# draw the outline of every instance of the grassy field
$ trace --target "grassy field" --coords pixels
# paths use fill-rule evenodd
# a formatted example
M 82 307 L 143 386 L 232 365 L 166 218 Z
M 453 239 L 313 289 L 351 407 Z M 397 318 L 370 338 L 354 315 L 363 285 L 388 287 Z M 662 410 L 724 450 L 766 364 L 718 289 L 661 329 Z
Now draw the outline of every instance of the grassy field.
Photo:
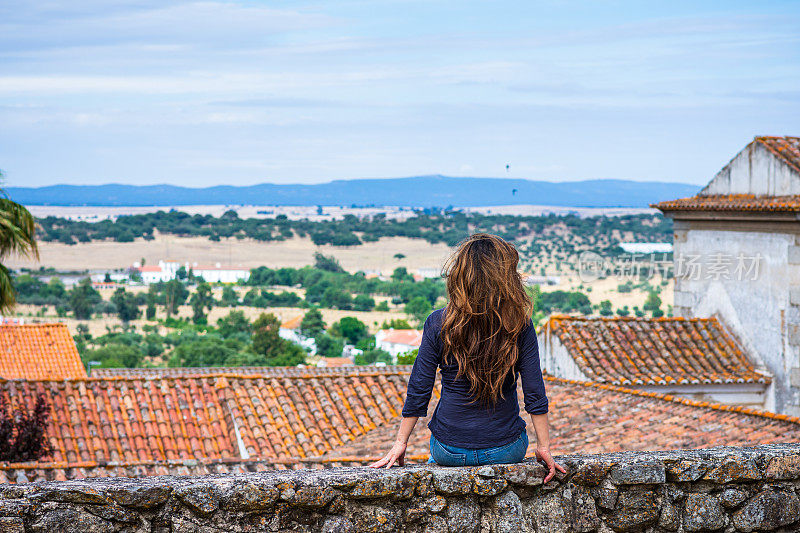
M 245 239 L 229 239 L 213 242 L 204 237 L 178 237 L 158 235 L 151 241 L 139 239 L 131 243 L 107 242 L 95 242 L 70 245 L 52 242 L 40 242 L 40 261 L 16 257 L 9 260 L 6 265 L 10 268 L 27 268 L 52 267 L 63 270 L 108 269 L 123 269 L 144 258 L 147 264 L 157 264 L 158 260 L 169 259 L 182 262 L 205 264 L 224 263 L 250 268 L 261 266 L 276 267 L 300 267 L 313 264 L 313 254 L 317 251 L 336 258 L 346 270 L 353 272 L 360 270 L 380 270 L 390 274 L 397 266 L 404 266 L 411 271 L 421 268 L 439 268 L 452 249 L 441 243 L 432 245 L 423 240 L 400 237 L 383 238 L 378 241 L 353 247 L 315 246 L 309 238 L 294 238 L 277 242 L 262 242 Z M 405 259 L 397 260 L 392 256 L 399 253 L 405 255 Z

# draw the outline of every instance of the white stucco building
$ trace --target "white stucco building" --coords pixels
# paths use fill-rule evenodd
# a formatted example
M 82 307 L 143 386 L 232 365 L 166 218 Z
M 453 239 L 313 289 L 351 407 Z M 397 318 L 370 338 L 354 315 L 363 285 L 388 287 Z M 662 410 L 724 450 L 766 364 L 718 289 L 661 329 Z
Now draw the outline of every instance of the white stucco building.
M 375 336 L 376 348 L 381 349 L 389 353 L 392 357 L 394 362 L 396 362 L 397 356 L 419 348 L 421 344 L 422 336 L 422 332 L 414 329 L 388 329 L 378 331 Z
M 740 341 L 746 351 L 757 359 L 774 378 L 766 407 L 777 412 L 796 416 L 800 415 L 800 137 L 757 137 L 740 152 L 694 197 L 663 202 L 652 205 L 674 220 L 675 314 L 687 317 L 718 317 Z
M 144 284 L 149 284 L 168 281 L 176 279 L 178 271 L 182 266 L 187 272 L 191 271 L 194 276 L 201 277 L 208 283 L 235 283 L 239 281 L 249 279 L 250 271 L 244 267 L 224 265 L 217 263 L 213 265 L 204 265 L 196 263 L 169 261 L 160 260 L 157 265 L 143 265 L 136 263 L 132 266 L 132 270 L 138 271 Z

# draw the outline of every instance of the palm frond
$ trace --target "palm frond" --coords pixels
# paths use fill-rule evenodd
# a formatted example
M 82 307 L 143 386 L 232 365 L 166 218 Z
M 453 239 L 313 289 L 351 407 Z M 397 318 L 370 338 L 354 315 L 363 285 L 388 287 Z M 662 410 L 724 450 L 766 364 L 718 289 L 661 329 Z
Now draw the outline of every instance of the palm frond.
M 10 312 L 14 308 L 16 301 L 16 292 L 14 288 L 10 271 L 0 263 L 0 313 L 4 314 Z
M 0 197 L 0 259 L 12 253 L 35 258 L 39 257 L 37 244 L 35 239 L 36 227 L 35 217 L 23 206 L 5 197 Z

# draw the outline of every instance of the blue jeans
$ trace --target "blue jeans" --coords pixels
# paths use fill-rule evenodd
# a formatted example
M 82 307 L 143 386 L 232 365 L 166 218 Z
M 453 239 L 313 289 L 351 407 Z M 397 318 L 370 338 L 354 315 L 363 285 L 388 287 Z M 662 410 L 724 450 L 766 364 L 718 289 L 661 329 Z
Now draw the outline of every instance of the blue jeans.
M 472 449 L 450 446 L 442 443 L 431 435 L 430 446 L 431 455 L 428 462 L 444 466 L 475 466 L 491 464 L 517 463 L 522 461 L 526 454 L 529 442 L 526 431 L 522 431 L 518 439 L 503 446 L 480 449 Z

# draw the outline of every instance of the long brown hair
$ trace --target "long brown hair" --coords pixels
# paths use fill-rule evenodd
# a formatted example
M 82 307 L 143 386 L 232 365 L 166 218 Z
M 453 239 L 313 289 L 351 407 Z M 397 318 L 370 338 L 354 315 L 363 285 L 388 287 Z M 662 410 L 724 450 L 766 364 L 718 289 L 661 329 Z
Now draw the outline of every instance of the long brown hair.
M 502 385 L 518 359 L 518 336 L 527 325 L 533 309 L 517 269 L 519 255 L 514 246 L 497 236 L 485 233 L 477 233 L 461 242 L 444 267 L 449 298 L 441 331 L 444 362 L 452 357 L 458 365 L 458 377 L 465 376 L 470 385 L 470 391 L 476 401 L 487 406 L 495 404 L 502 395 Z

